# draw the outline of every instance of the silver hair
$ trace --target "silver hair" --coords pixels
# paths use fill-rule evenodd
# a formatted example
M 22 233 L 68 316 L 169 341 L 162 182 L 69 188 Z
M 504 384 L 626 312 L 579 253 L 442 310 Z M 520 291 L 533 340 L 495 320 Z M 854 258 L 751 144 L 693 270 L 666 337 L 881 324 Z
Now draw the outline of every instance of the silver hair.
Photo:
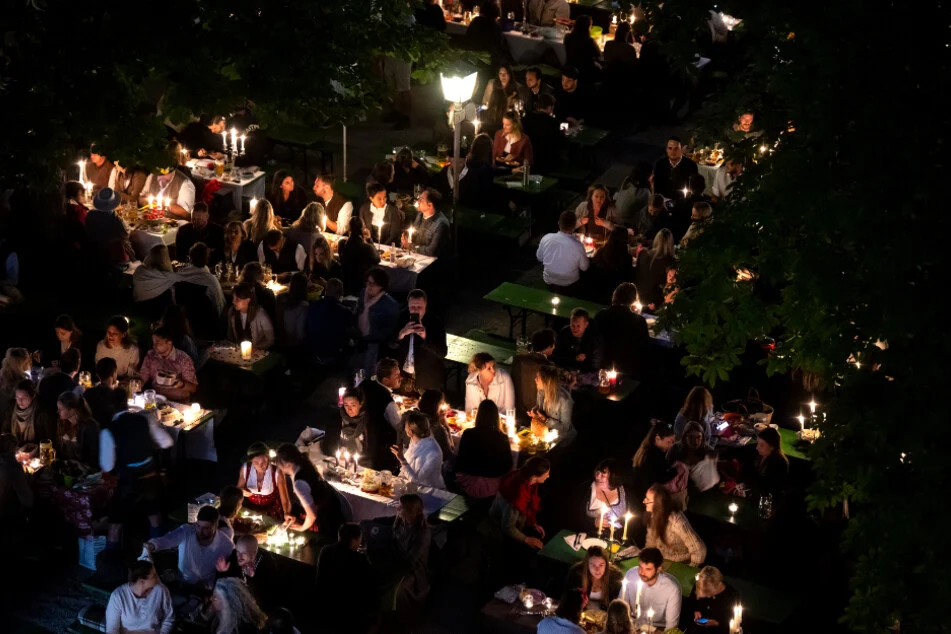
M 217 580 L 214 592 L 221 604 L 218 616 L 218 624 L 214 634 L 234 634 L 241 623 L 249 623 L 259 630 L 265 625 L 267 619 L 266 615 L 259 607 L 244 582 L 236 578 L 225 578 Z

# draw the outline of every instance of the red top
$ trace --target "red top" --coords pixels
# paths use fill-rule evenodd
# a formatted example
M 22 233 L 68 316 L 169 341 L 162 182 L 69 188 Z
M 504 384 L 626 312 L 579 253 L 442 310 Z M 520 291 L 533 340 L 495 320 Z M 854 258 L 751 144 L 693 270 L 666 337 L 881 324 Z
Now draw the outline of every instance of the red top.
M 507 140 L 503 131 L 499 129 L 496 133 L 493 144 L 493 156 L 496 160 L 511 153 L 520 164 L 528 163 L 530 165 L 534 163 L 533 149 L 529 137 L 523 132 L 519 141 L 512 144 L 509 152 L 505 152 Z

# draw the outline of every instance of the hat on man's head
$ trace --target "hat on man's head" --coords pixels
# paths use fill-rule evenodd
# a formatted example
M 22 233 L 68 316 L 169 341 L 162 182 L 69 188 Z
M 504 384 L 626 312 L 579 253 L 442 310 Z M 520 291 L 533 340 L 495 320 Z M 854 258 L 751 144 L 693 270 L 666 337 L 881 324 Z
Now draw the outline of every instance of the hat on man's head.
M 573 66 L 568 65 L 563 67 L 561 73 L 562 75 L 574 80 L 579 79 L 579 72 L 577 68 Z
M 119 197 L 113 189 L 107 187 L 100 190 L 94 199 L 93 204 L 94 208 L 101 211 L 114 211 L 119 205 L 120 201 Z

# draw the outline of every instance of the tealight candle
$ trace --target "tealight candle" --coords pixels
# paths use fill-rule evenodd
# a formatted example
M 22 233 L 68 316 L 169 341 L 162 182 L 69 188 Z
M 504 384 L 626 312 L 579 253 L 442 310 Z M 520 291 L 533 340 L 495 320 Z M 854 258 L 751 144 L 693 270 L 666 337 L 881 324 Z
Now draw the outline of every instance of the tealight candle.
M 273 459 L 277 458 L 277 452 L 273 449 L 272 449 L 268 451 L 269 458 Z
M 338 390 L 338 406 L 342 406 L 343 404 L 343 400 L 346 389 L 345 387 L 340 387 Z
M 738 505 L 734 502 L 728 506 L 728 508 L 731 514 L 735 514 L 736 513 L 738 509 Z
M 192 414 L 197 417 L 200 413 L 201 412 L 201 408 L 199 403 L 191 403 L 190 408 Z
M 240 344 L 240 349 L 241 359 L 246 360 L 250 360 L 252 353 L 252 341 L 242 341 Z
M 617 371 L 613 369 L 607 372 L 608 380 L 609 378 L 610 385 L 612 389 L 616 388 L 617 382 Z
M 551 300 L 552 305 L 555 307 L 557 307 L 560 303 L 560 298 L 558 297 L 553 297 Z

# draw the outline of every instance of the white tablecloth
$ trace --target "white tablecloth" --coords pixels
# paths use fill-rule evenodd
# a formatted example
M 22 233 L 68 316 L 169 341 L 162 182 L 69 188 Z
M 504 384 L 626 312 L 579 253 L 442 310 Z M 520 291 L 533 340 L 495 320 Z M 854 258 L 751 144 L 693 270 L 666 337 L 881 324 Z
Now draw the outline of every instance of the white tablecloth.
M 253 176 L 234 181 L 217 178 L 220 182 L 222 191 L 231 191 L 235 208 L 240 213 L 242 209 L 242 198 L 254 198 L 261 199 L 266 197 L 265 173 L 257 170 Z M 194 177 L 204 180 L 209 180 L 215 177 L 208 172 L 207 168 L 197 167 L 214 161 L 210 159 L 192 159 L 187 163 Z
M 399 500 L 361 491 L 359 487 L 335 481 L 330 482 L 349 502 L 353 511 L 353 522 L 359 522 L 381 517 L 395 517 L 399 508 Z M 424 512 L 427 517 L 437 512 L 449 503 L 457 495 L 447 491 L 425 487 L 420 487 L 418 493 L 423 500 Z
M 402 268 L 387 260 L 381 259 L 379 265 L 386 268 L 389 278 L 389 285 L 388 292 L 408 292 L 416 288 L 419 274 L 435 262 L 437 258 L 429 256 L 414 254 L 415 262 L 411 267 Z M 333 233 L 326 232 L 322 234 L 334 245 L 343 237 Z M 389 246 L 384 249 L 389 252 Z
M 169 433 L 175 444 L 172 450 L 173 455 L 176 459 L 181 458 L 217 462 L 217 453 L 214 438 L 214 424 L 216 416 L 223 416 L 223 412 L 202 410 L 201 417 L 209 416 L 208 420 L 194 427 L 190 423 L 182 422 L 175 426 L 164 425 L 160 423 L 161 427 Z M 171 401 L 167 401 L 169 405 L 183 412 L 188 409 L 188 405 Z M 130 406 L 130 411 L 136 411 L 140 408 L 135 406 Z
M 561 65 L 566 64 L 566 54 L 563 39 L 556 39 L 552 40 L 540 38 L 532 38 L 524 35 L 519 31 L 510 31 L 503 34 L 513 58 L 517 64 L 527 64 L 541 62 L 546 52 L 550 49 L 554 52 Z M 465 35 L 469 27 L 461 22 L 446 22 L 446 33 L 450 35 Z
M 171 227 L 164 233 L 135 229 L 130 232 L 129 238 L 136 255 L 140 260 L 144 260 L 154 246 L 158 244 L 164 244 L 167 246 L 171 246 L 175 244 L 178 228 L 187 221 L 182 220 L 176 220 L 177 226 Z
M 719 166 L 712 166 L 701 162 L 702 163 L 697 163 L 699 174 L 703 176 L 705 180 L 705 185 L 704 193 L 708 195 L 712 194 L 712 188 Z

